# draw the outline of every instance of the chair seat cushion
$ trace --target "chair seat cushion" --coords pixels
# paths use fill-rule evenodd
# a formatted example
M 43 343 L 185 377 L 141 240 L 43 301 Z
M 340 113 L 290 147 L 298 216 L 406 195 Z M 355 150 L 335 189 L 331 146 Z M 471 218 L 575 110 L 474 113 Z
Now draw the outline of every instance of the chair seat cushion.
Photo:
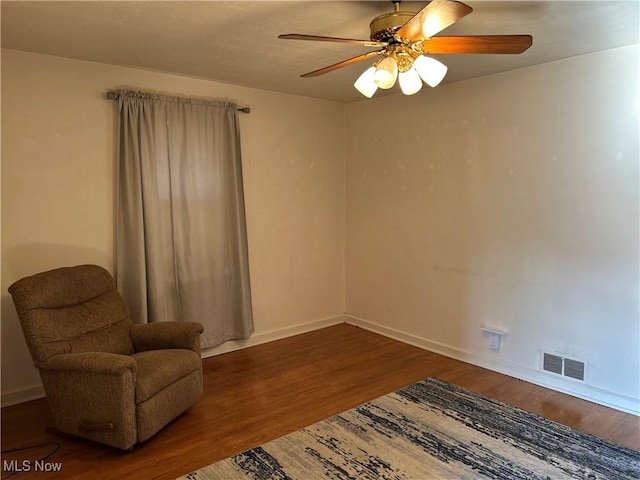
M 168 386 L 193 372 L 201 369 L 201 357 L 192 350 L 180 349 L 164 349 L 134 353 L 131 357 L 135 360 L 137 365 L 135 398 L 136 404 L 141 404 Z

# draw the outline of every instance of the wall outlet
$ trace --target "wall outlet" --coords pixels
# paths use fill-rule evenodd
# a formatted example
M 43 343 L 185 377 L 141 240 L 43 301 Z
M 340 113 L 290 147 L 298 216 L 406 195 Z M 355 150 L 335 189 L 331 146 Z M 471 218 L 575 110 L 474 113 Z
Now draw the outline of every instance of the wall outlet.
M 489 340 L 489 345 L 490 349 L 494 350 L 498 350 L 501 348 L 502 338 L 507 334 L 507 330 L 499 329 L 494 327 L 490 327 L 485 325 L 481 325 L 481 329 L 488 334 Z

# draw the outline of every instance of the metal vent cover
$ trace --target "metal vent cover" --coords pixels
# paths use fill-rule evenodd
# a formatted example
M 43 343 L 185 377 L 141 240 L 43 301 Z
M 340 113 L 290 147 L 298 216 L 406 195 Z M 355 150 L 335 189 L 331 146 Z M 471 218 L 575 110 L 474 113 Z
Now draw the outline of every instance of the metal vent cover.
M 564 376 L 575 379 L 575 380 L 584 381 L 585 377 L 585 362 L 574 358 L 569 358 L 543 351 L 542 354 L 542 370 L 558 375 Z
M 561 375 L 562 375 L 563 371 L 563 358 L 555 355 L 544 352 L 543 355 L 543 370 Z
M 584 374 L 585 366 L 584 362 L 579 361 L 570 359 L 564 359 L 564 375 L 584 382 Z

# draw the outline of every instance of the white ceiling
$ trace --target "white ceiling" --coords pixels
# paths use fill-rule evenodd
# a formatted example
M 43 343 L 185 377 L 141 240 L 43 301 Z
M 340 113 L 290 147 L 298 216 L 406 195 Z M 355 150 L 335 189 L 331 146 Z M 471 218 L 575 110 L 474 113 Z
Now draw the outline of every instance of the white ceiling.
M 376 16 L 394 9 L 389 1 L 73 1 L 4 1 L 0 2 L 1 16 L 1 45 L 6 48 L 193 76 L 249 87 L 347 102 L 365 99 L 352 86 L 354 81 L 373 61 L 366 61 L 318 77 L 300 78 L 302 74 L 372 50 L 356 45 L 276 39 L 280 33 L 296 33 L 369 39 L 369 22 Z M 457 81 L 639 42 L 639 2 L 609 0 L 587 1 L 501 1 L 467 0 L 474 11 L 440 35 L 507 34 L 533 34 L 533 46 L 521 55 L 442 55 L 438 58 L 450 67 L 444 83 Z M 402 2 L 401 10 L 419 11 L 427 2 Z M 389 93 L 397 93 L 397 86 Z

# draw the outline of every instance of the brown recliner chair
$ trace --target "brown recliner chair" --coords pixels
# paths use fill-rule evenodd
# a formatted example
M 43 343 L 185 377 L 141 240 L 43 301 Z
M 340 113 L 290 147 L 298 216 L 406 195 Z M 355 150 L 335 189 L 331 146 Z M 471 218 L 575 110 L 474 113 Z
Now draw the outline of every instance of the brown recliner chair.
M 57 430 L 123 449 L 130 449 L 137 443 L 145 441 L 199 400 L 203 391 L 200 337 L 203 326 L 194 322 L 164 322 L 148 324 L 134 324 L 109 272 L 94 264 L 52 270 L 21 279 L 9 287 L 34 364 L 39 370 Z

